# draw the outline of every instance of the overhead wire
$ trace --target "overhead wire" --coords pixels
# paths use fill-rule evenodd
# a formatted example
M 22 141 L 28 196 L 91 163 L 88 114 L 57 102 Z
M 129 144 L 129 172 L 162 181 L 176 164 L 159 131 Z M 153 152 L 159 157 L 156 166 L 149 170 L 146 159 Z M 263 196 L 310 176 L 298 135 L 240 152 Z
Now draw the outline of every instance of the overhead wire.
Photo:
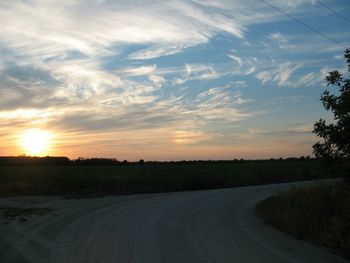
M 307 24 L 301 20 L 295 17 L 288 13 L 276 6 L 264 0 L 259 0 L 274 9 L 283 14 L 302 25 L 306 27 L 312 31 L 320 35 L 341 47 L 345 49 L 347 48 L 346 46 L 336 40 L 324 33 L 318 30 Z
M 350 20 L 340 14 L 336 11 L 320 1 L 317 1 L 320 5 L 327 9 L 342 19 L 347 22 L 350 23 Z

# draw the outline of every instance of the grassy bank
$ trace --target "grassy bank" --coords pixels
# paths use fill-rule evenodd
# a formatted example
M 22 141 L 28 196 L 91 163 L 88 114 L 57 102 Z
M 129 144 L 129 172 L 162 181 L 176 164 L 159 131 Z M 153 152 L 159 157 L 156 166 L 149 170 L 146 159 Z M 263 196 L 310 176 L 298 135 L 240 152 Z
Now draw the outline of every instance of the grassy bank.
M 142 193 L 205 189 L 284 182 L 324 178 L 330 177 L 329 173 L 320 162 L 313 160 L 296 160 L 292 161 L 255 161 L 231 163 L 189 163 L 185 164 L 177 163 L 157 164 L 117 166 L 42 166 L 20 167 L 16 166 L 0 167 L 0 195 L 51 195 L 62 194 L 66 195 L 77 194 L 121 194 Z
M 321 185 L 299 189 L 294 189 L 269 198 L 263 201 L 257 205 L 257 211 L 266 223 L 271 225 L 286 233 L 315 244 L 327 247 L 333 252 L 341 255 L 350 259 L 350 186 L 342 182 L 338 182 L 325 185 Z

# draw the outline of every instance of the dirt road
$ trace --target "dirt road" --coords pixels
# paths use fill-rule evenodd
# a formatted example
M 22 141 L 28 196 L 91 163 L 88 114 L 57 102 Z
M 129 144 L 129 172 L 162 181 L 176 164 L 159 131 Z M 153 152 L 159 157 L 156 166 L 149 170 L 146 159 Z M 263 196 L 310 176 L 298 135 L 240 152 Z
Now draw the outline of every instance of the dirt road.
M 108 197 L 88 199 L 63 199 L 55 197 L 32 197 L 0 198 L 0 206 L 35 207 L 47 207 L 55 209 L 49 215 L 34 215 L 23 220 L 0 220 L 0 262 L 23 262 L 80 263 L 97 262 L 106 263 L 113 262 L 124 263 L 128 262 L 151 263 L 163 262 L 167 263 L 246 262 L 300 262 L 333 262 L 349 262 L 307 243 L 289 237 L 263 224 L 254 214 L 254 206 L 260 200 L 279 191 L 295 186 L 300 186 L 306 183 L 283 184 L 188 192 Z

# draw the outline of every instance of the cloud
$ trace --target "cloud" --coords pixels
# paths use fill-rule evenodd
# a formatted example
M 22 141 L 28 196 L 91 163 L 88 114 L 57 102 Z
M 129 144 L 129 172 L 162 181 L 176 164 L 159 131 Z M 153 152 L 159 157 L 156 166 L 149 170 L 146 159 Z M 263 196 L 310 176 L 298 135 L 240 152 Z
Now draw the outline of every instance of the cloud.
M 293 133 L 302 133 L 311 134 L 313 130 L 313 123 L 308 123 L 304 124 L 295 124 L 294 127 L 287 129 L 286 132 Z
M 316 72 L 312 72 L 305 74 L 297 79 L 294 86 L 297 87 L 303 87 L 312 86 L 322 82 L 323 80 L 323 79 L 320 73 Z
M 138 5 L 126 2 L 110 2 L 90 1 L 88 5 L 83 1 L 74 0 L 68 1 L 48 1 L 36 0 L 28 2 L 23 1 L 3 3 L 0 12 L 0 21 L 2 25 L 0 32 L 2 37 L 1 43 L 21 57 L 29 57 L 39 60 L 58 58 L 65 58 L 71 51 L 77 51 L 90 57 L 112 55 L 119 52 L 118 45 L 131 44 L 147 44 L 146 48 L 136 51 L 129 55 L 129 59 L 148 59 L 177 53 L 188 47 L 208 42 L 214 35 L 220 32 L 226 32 L 238 38 L 243 38 L 244 26 L 236 19 L 218 12 L 214 13 L 204 8 L 187 1 L 166 2 L 162 1 L 146 1 Z
M 202 81 L 213 80 L 218 79 L 223 76 L 228 74 L 229 72 L 225 69 L 219 68 L 221 69 L 216 70 L 213 65 L 201 64 L 185 64 L 184 68 L 177 71 L 182 73 L 182 75 L 177 77 L 173 79 L 173 85 L 181 85 L 189 81 L 201 80 Z
M 280 65 L 276 71 L 273 80 L 277 82 L 279 86 L 282 86 L 288 84 L 288 81 L 291 76 L 296 69 L 300 68 L 300 65 L 297 65 L 293 66 L 288 63 L 287 63 Z
M 263 84 L 270 82 L 276 83 L 279 86 L 294 86 L 293 82 L 289 81 L 292 76 L 294 72 L 302 66 L 301 64 L 294 64 L 287 62 L 286 62 L 279 65 L 278 65 L 276 69 L 261 71 L 260 72 L 256 74 L 256 78 L 260 80 Z
M 156 87 L 159 89 L 164 83 L 166 81 L 165 78 L 159 75 L 153 74 L 155 75 L 150 75 L 149 77 L 149 81 Z
M 66 1 L 52 1 L 34 0 L 29 2 L 21 1 L 3 3 L 0 12 L 0 21 L 2 25 L 0 30 L 1 38 L 1 44 L 10 50 L 15 51 L 17 55 L 23 58 L 39 61 L 47 59 L 62 59 L 69 58 L 71 53 L 78 52 L 89 57 L 97 57 L 110 56 L 122 52 L 122 46 L 128 44 L 146 46 L 129 54 L 129 59 L 149 59 L 177 53 L 187 48 L 200 44 L 206 43 L 217 34 L 226 33 L 238 39 L 243 39 L 247 26 L 280 19 L 281 15 L 277 16 L 268 8 L 261 9 L 262 4 L 256 5 L 243 4 L 238 1 L 220 1 L 214 4 L 208 1 L 203 2 L 193 1 L 147 1 L 141 2 L 137 5 L 124 1 L 120 2 L 104 1 L 90 1 L 88 5 L 83 1 L 74 0 Z M 295 7 L 309 2 L 307 1 L 282 1 L 282 5 Z
M 259 79 L 262 83 L 263 84 L 264 84 L 272 79 L 271 73 L 267 71 L 262 71 L 256 74 L 257 79 Z
M 5 98 L 0 107 L 4 108 L 41 107 L 53 106 L 64 103 L 68 105 L 73 104 L 77 107 L 83 107 L 87 104 L 120 103 L 142 104 L 154 102 L 159 96 L 156 92 L 167 81 L 155 64 L 121 67 L 117 69 L 107 69 L 102 62 L 106 59 L 123 55 L 124 59 L 148 59 L 177 53 L 191 46 L 206 43 L 217 34 L 224 32 L 236 38 L 243 38 L 245 27 L 236 19 L 219 10 L 213 10 L 188 1 L 165 2 L 161 1 L 146 1 L 140 5 L 124 2 L 92 1 L 88 4 L 84 1 L 72 0 L 63 2 L 35 0 L 33 1 L 2 2 L 0 12 L 1 33 L 0 46 L 1 52 L 0 71 L 3 77 L 1 82 L 2 88 L 1 93 Z M 217 79 L 222 75 L 211 65 L 203 67 L 193 64 L 192 80 L 203 80 Z M 125 52 L 126 47 L 134 47 L 131 52 Z M 148 79 L 139 80 L 135 77 L 145 77 Z
M 240 57 L 233 55 L 229 55 L 227 56 L 231 58 L 238 63 L 238 68 L 240 69 L 242 65 L 242 59 Z
M 276 42 L 287 43 L 287 41 L 285 37 L 279 32 L 274 32 L 276 33 L 270 33 L 269 37 L 273 40 L 278 41 Z
M 77 63 L 61 63 L 58 65 L 50 65 L 50 70 L 53 77 L 61 83 L 61 87 L 56 89 L 56 95 L 67 97 L 72 100 L 86 100 L 93 96 L 106 94 L 111 88 L 116 88 L 124 86 L 126 84 L 115 74 L 101 70 L 97 64 L 93 63 L 89 63 L 89 61 L 74 61 Z
M 173 135 L 173 140 L 175 144 L 181 144 L 179 145 L 188 144 L 195 144 L 201 141 L 208 140 L 212 137 L 212 136 L 202 132 L 198 131 L 177 130 L 176 130 Z
M 293 44 L 292 44 L 288 41 L 286 36 L 279 32 L 273 32 L 275 33 L 270 33 L 267 38 L 273 41 L 273 45 L 278 48 L 283 50 L 287 50 L 289 51 L 294 49 L 297 47 Z
M 286 127 L 274 130 L 257 128 L 249 128 L 248 131 L 247 138 L 258 137 L 288 137 L 291 135 L 297 135 L 308 136 L 312 137 L 313 125 L 313 123 L 300 123 L 296 124 L 291 124 Z
M 151 47 L 134 52 L 129 55 L 128 58 L 134 60 L 141 60 L 152 59 L 164 56 L 172 55 L 178 53 L 187 48 L 195 45 L 200 43 L 192 43 L 174 45 L 175 44 L 170 44 L 164 45 L 152 45 Z M 205 42 L 207 41 L 202 41 Z
M 237 63 L 235 64 L 237 64 L 233 71 L 233 74 L 246 75 L 248 75 L 254 73 L 256 69 L 256 65 L 258 60 L 256 57 L 247 57 L 243 58 L 236 55 L 230 54 L 226 55 Z
M 152 73 L 156 70 L 156 66 L 155 64 L 153 65 L 148 65 L 137 67 L 130 67 L 122 70 L 123 72 L 124 73 L 131 76 L 148 75 Z
M 50 75 L 49 71 L 37 67 L 23 66 L 10 62 L 8 62 L 5 69 L 0 72 L 0 83 L 1 87 L 0 92 L 1 97 L 0 110 L 16 109 L 18 107 L 34 107 L 43 108 L 48 106 L 51 104 L 60 104 L 64 101 L 54 97 L 55 90 L 50 88 L 50 87 L 58 84 L 58 81 Z
M 218 122 L 222 121 L 227 122 L 225 121 L 233 122 L 251 117 L 253 113 L 246 110 L 241 105 L 254 101 L 250 99 L 244 99 L 240 93 L 231 91 L 233 85 L 227 85 L 225 86 L 215 87 L 203 92 L 198 94 L 192 105 L 192 111 L 196 116 L 200 116 L 205 121 L 211 121 Z
M 212 139 L 213 133 L 230 128 L 233 123 L 250 118 L 258 114 L 251 109 L 257 106 L 247 94 L 255 84 L 254 76 L 263 84 L 293 87 L 313 85 L 320 73 L 320 64 L 332 69 L 332 64 L 312 58 L 310 63 L 297 56 L 296 51 L 308 54 L 316 48 L 332 56 L 340 50 L 304 34 L 288 35 L 279 27 L 275 27 L 277 31 L 268 31 L 264 26 L 276 21 L 289 19 L 262 3 L 223 0 L 219 1 L 204 0 L 152 1 L 148 0 L 135 2 L 121 1 L 90 1 L 70 0 L 66 1 L 40 0 L 22 1 L 2 1 L 0 11 L 0 121 L 8 128 L 0 128 L 1 134 L 33 125 L 47 127 L 73 134 L 77 138 L 81 135 L 103 145 L 111 144 L 116 135 L 124 136 L 124 141 L 118 139 L 115 145 L 126 145 L 127 131 L 132 134 L 135 145 L 142 145 L 142 132 L 146 138 L 145 146 L 151 147 L 159 135 L 166 146 L 176 138 L 187 145 L 190 141 L 201 142 Z M 273 4 L 302 16 L 310 4 L 308 0 L 288 1 L 270 0 Z M 294 45 L 293 51 L 293 61 L 286 50 Z M 111 137 L 92 139 L 94 133 Z M 242 90 L 245 85 L 250 88 Z
M 162 98 L 152 95 L 147 95 L 151 91 L 147 91 L 146 87 L 135 87 L 135 90 L 130 91 L 130 97 L 126 95 L 118 96 L 107 99 L 102 105 L 89 105 L 89 111 L 72 106 L 59 115 L 49 115 L 46 120 L 48 126 L 57 129 L 72 132 L 81 132 L 85 133 L 98 132 L 98 133 L 110 131 L 116 132 L 125 131 L 135 132 L 139 130 L 152 130 L 160 128 L 164 128 L 201 134 L 200 138 L 207 139 L 209 135 L 205 135 L 203 130 L 205 126 L 211 123 L 221 124 L 234 122 L 251 117 L 255 114 L 244 108 L 244 105 L 248 105 L 252 100 L 246 99 L 238 92 L 231 89 L 235 87 L 235 83 L 225 86 L 212 88 L 207 91 L 199 93 L 194 100 L 185 93 L 176 97 Z M 179 140 L 185 140 L 184 136 L 177 136 Z M 241 81 L 236 85 L 241 86 Z M 199 138 L 195 141 L 203 140 Z
M 192 66 L 188 64 L 185 64 L 185 66 L 186 74 L 189 75 L 192 73 Z

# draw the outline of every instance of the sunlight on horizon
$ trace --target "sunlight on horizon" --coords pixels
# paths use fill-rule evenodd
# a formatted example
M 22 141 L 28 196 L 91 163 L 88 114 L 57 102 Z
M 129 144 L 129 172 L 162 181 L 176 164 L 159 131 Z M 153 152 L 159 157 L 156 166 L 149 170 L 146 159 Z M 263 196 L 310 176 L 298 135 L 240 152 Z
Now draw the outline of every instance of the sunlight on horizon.
M 326 87 L 324 79 L 329 71 L 337 70 L 345 76 L 348 72 L 343 50 L 350 44 L 349 24 L 345 17 L 350 11 L 350 6 L 346 0 L 329 0 L 323 5 L 314 0 L 218 1 L 183 0 L 179 1 L 106 1 L 96 0 L 52 1 L 34 0 L 0 1 L 0 133 L 1 139 L 0 156 L 35 155 L 39 156 L 54 155 L 72 157 L 109 157 L 124 160 L 154 160 L 272 158 L 313 155 L 313 144 L 319 140 L 313 132 L 314 122 L 324 116 L 331 121 L 332 115 L 324 110 L 319 99 Z
M 30 130 L 24 131 L 21 135 L 21 141 L 20 143 L 25 152 L 25 154 L 32 155 L 41 156 L 48 155 L 50 150 L 51 141 L 53 136 L 51 132 L 39 129 L 32 129 Z

